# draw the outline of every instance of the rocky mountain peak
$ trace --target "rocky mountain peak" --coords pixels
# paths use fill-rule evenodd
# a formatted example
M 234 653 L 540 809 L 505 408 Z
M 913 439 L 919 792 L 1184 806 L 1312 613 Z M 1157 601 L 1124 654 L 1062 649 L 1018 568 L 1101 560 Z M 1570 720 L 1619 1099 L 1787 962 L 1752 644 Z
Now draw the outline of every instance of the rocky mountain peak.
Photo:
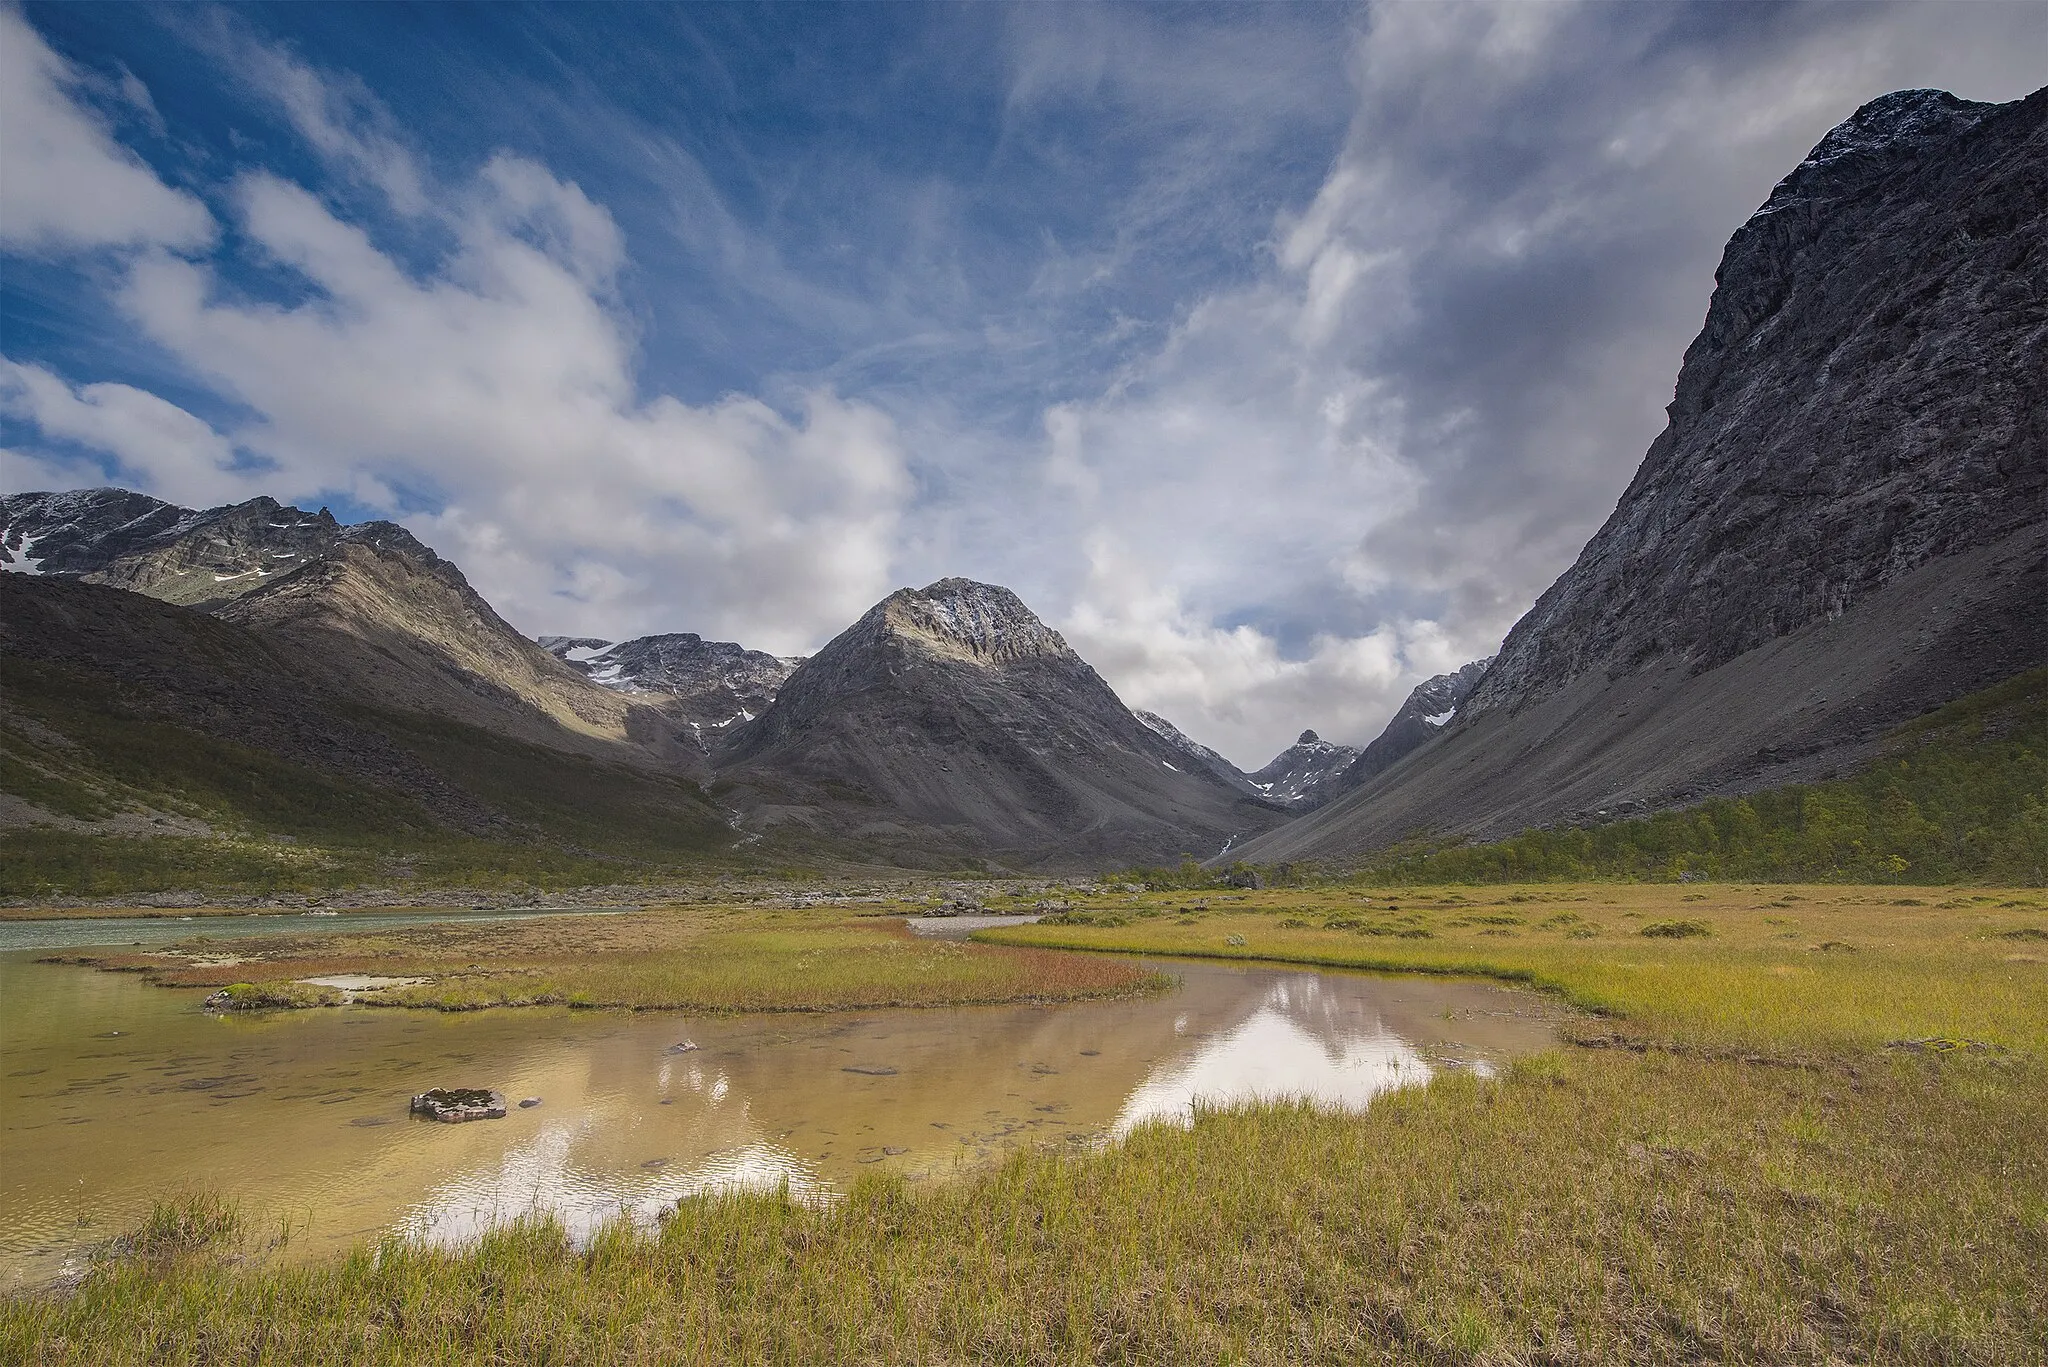
M 1361 753 L 1356 748 L 1325 741 L 1311 728 L 1302 732 L 1295 743 L 1249 777 L 1254 787 L 1268 798 L 1298 809 L 1319 805 L 1341 789 L 1340 779 Z
M 1827 134 L 1802 163 L 1780 181 L 1759 213 L 1774 213 L 1799 200 L 1836 195 L 1853 189 L 1873 172 L 1920 146 L 1939 145 L 1970 129 L 1997 106 L 1964 100 L 1939 89 L 1906 89 L 1872 99 Z
M 1073 658 L 1073 653 L 1061 636 L 1043 623 L 1010 589 L 957 577 L 938 580 L 922 589 L 902 589 L 888 597 L 870 615 L 879 627 L 938 654 L 989 667 L 1040 657 Z

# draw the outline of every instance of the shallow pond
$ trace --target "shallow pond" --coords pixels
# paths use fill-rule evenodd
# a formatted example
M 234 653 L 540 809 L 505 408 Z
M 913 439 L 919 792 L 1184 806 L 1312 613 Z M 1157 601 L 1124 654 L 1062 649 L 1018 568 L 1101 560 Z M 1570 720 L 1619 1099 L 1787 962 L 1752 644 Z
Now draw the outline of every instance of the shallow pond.
M 1559 1013 L 1537 994 L 1481 983 L 1201 962 L 1157 963 L 1183 985 L 1167 995 L 1121 1003 L 712 1018 L 545 1009 L 449 1014 L 363 1006 L 227 1017 L 200 1011 L 201 992 L 150 987 L 135 976 L 36 963 L 20 952 L 0 956 L 0 1286 L 43 1284 L 78 1268 L 94 1243 L 135 1223 L 155 1197 L 195 1188 L 222 1191 L 262 1224 L 292 1223 L 294 1255 L 316 1257 L 383 1230 L 450 1240 L 535 1208 L 553 1211 L 578 1232 L 624 1213 L 645 1219 L 686 1193 L 748 1183 L 827 1195 L 877 1167 L 929 1181 L 972 1168 L 1024 1143 L 1100 1143 L 1146 1120 L 1186 1118 L 1194 1103 L 1296 1095 L 1346 1107 L 1449 1067 L 1483 1071 L 1553 1041 Z M 407 1118 L 410 1095 L 438 1085 L 486 1086 L 541 1103 L 490 1121 L 451 1126 Z

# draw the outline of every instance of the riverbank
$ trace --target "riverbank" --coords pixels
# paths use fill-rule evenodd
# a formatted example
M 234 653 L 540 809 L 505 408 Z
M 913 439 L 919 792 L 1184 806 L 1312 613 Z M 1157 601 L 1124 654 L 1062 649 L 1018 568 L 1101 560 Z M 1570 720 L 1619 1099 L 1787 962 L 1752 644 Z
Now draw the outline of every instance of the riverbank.
M 578 1249 L 545 1222 L 505 1229 L 464 1252 L 393 1245 L 309 1268 L 227 1263 L 242 1238 L 194 1206 L 170 1209 L 66 1298 L 16 1298 L 0 1310 L 0 1347 L 32 1361 L 464 1362 L 490 1358 L 624 1362 L 1176 1361 L 1431 1363 L 2014 1363 L 2036 1358 L 2048 1336 L 2048 1144 L 2048 995 L 2039 893 L 1824 888 L 1692 889 L 1549 885 L 1543 888 L 1251 893 L 1241 902 L 1152 896 L 1082 913 L 1121 920 L 994 931 L 1008 941 L 1378 964 L 1536 980 L 1608 1014 L 1571 1046 L 1520 1062 L 1490 1081 L 1462 1073 L 1385 1096 L 1359 1117 L 1275 1105 L 1201 1116 L 1191 1128 L 1139 1128 L 1106 1152 L 1025 1154 L 994 1174 L 920 1188 L 874 1179 L 824 1207 L 770 1194 L 685 1199 L 656 1233 L 618 1227 Z
M 310 1008 L 343 1003 L 450 1010 L 542 1006 L 722 1012 L 859 1010 L 886 1007 L 1098 1000 L 1161 990 L 1167 981 L 1119 960 L 1039 949 L 984 946 L 915 936 L 895 916 L 848 919 L 842 908 L 663 907 L 609 915 L 540 916 L 516 921 L 468 921 L 374 929 L 297 929 L 272 936 L 209 937 L 202 932 L 163 948 L 83 950 L 47 956 L 48 961 L 140 974 L 158 986 L 219 991 L 223 1008 Z M 398 980 L 390 986 L 347 992 L 310 979 Z

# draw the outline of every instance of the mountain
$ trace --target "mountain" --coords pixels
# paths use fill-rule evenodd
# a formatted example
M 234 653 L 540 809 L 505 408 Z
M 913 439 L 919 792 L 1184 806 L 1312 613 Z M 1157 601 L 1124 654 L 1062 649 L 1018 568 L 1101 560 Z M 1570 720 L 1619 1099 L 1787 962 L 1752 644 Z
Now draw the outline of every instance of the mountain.
M 1335 803 L 1246 849 L 1249 858 L 1348 858 L 1412 835 L 1496 837 L 1533 824 L 1588 821 L 1842 772 L 1872 756 L 1890 725 L 2048 660 L 2048 293 L 2048 89 L 2007 105 L 1973 104 L 1939 91 L 1903 91 L 1872 101 L 1830 133 L 1728 242 L 1702 331 L 1686 352 L 1666 424 L 1605 526 L 1513 631 L 1444 734 Z
M 433 713 L 544 745 L 664 767 L 702 765 L 689 720 L 656 699 L 632 700 L 600 687 L 512 629 L 469 584 L 458 569 L 393 522 L 342 525 L 325 509 L 311 514 L 264 497 L 208 510 L 186 509 L 122 489 L 95 489 L 55 493 L 23 493 L 0 499 L 9 568 L 115 587 L 224 617 L 294 650 L 301 674 L 318 674 L 331 689 L 382 706 Z
M 1283 813 L 1243 794 L 1138 720 L 1093 669 L 1007 589 L 954 578 L 893 593 L 791 674 L 763 715 L 738 727 L 716 757 L 722 799 L 739 804 L 748 831 L 795 830 L 856 839 L 879 856 L 914 862 L 996 859 L 1039 866 L 1215 854 L 1234 839 L 1277 825 Z
M 766 708 L 803 657 L 779 657 L 728 642 L 706 641 L 694 633 L 642 637 L 616 644 L 596 638 L 541 637 L 538 644 L 603 687 L 630 694 L 659 694 L 675 700 L 670 710 L 687 722 L 699 743 L 708 747 L 726 727 L 752 719 Z
M 315 657 L 307 642 L 71 575 L 0 575 L 0 895 L 113 894 L 208 886 L 258 892 L 432 876 L 461 881 L 608 881 L 641 868 L 716 857 L 732 843 L 726 819 L 689 775 L 653 766 L 632 746 L 571 750 L 439 715 L 380 705 Z
M 1454 721 L 1461 706 L 1491 662 L 1491 657 L 1467 664 L 1454 672 L 1435 676 L 1417 686 L 1379 736 L 1364 749 L 1341 777 L 1340 786 L 1345 791 L 1362 785 L 1441 734 Z
M 1187 763 L 1184 767 L 1207 769 L 1234 789 L 1248 796 L 1257 797 L 1266 796 L 1250 777 L 1217 752 L 1193 740 L 1167 719 L 1155 713 L 1143 710 L 1134 710 L 1133 715 L 1145 726 L 1184 756 Z
M 1250 777 L 1252 783 L 1263 794 L 1292 808 L 1306 808 L 1318 805 L 1340 790 L 1339 782 L 1362 753 L 1356 748 L 1322 740 L 1314 730 L 1304 730 L 1295 743 Z

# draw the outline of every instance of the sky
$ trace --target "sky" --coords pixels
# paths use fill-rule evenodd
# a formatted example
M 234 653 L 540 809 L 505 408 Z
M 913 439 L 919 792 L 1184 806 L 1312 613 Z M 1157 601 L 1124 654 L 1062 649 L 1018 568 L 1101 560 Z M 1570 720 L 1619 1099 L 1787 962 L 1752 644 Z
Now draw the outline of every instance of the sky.
M 403 523 L 449 559 L 522 631 L 610 638 L 683 630 L 786 654 L 814 650 L 893 589 L 956 574 L 1011 586 L 1120 692 L 1251 769 L 1309 728 L 1354 745 L 1372 739 L 1417 681 L 1488 654 L 1607 516 L 1657 431 L 1727 238 L 1830 127 L 1882 92 L 1925 85 L 1992 102 L 2024 97 L 2048 74 L 2048 10 L 2039 5 L 1423 3 L 1365 5 L 767 4 L 0 6 L 0 491 L 121 485 L 194 507 L 259 496 Z

